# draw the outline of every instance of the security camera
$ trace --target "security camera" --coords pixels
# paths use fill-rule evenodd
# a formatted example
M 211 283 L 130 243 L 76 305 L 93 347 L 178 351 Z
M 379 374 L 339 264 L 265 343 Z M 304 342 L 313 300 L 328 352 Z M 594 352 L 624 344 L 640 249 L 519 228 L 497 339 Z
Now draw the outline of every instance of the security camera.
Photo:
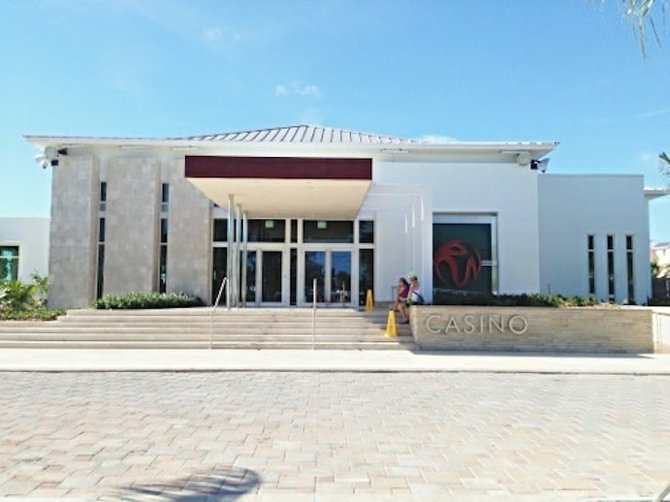
M 51 165 L 51 163 L 47 156 L 43 154 L 39 154 L 35 156 L 35 161 L 38 165 L 44 169 L 45 169 Z
M 531 161 L 531 169 L 534 170 L 538 170 L 543 173 L 545 173 L 550 159 L 546 158 L 548 159 L 536 160 Z

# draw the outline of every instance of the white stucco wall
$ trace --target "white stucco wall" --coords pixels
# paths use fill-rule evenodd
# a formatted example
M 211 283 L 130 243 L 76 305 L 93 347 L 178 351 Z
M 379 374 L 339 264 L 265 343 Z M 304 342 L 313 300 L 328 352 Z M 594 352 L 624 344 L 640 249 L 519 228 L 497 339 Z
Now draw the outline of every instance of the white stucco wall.
M 606 301 L 608 297 L 607 268 L 607 235 L 614 235 L 616 302 L 625 302 L 627 298 L 626 235 L 633 236 L 635 303 L 645 303 L 650 293 L 648 204 L 644 196 L 643 176 L 633 175 L 554 175 L 546 174 L 539 177 L 540 251 L 541 291 L 574 295 L 588 295 L 588 234 L 594 235 L 595 259 L 596 298 Z
M 358 216 L 363 219 L 373 219 L 375 223 L 375 287 L 374 296 L 375 300 L 384 302 L 393 300 L 392 287 L 396 286 L 399 277 L 406 277 L 409 271 L 416 272 L 429 301 L 432 296 L 432 261 L 430 252 L 423 252 L 423 247 L 428 241 L 428 250 L 432 245 L 432 216 L 427 210 L 431 204 L 431 191 L 429 186 L 373 183 L 369 189 Z
M 49 218 L 11 217 L 13 218 L 0 218 L 0 246 L 19 246 L 18 280 L 25 283 L 32 283 L 31 274 L 35 273 L 42 276 L 48 276 L 49 236 Z
M 374 164 L 373 179 L 377 184 L 401 187 L 407 195 L 426 186 L 423 198 L 417 201 L 418 214 L 425 214 L 421 234 L 416 235 L 423 250 L 420 265 L 423 285 L 427 293 L 432 292 L 432 219 L 434 214 L 450 214 L 495 215 L 497 219 L 498 291 L 502 293 L 514 294 L 538 292 L 540 287 L 537 172 L 516 164 L 458 163 L 436 162 L 381 161 Z M 379 254 L 383 254 L 385 248 L 380 246 Z M 400 194 L 399 200 L 405 202 Z M 397 227 L 402 227 L 400 220 Z

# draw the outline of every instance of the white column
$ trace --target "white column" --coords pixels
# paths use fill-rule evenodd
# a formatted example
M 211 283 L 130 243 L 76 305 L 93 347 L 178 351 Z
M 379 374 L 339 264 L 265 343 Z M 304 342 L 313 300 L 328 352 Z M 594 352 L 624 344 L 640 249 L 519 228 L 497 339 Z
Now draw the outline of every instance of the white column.
M 228 202 L 227 244 L 227 270 L 226 275 L 227 279 L 226 288 L 226 305 L 229 310 L 231 307 L 231 298 L 232 290 L 231 286 L 233 270 L 233 228 L 233 215 L 234 199 L 233 195 L 229 195 Z

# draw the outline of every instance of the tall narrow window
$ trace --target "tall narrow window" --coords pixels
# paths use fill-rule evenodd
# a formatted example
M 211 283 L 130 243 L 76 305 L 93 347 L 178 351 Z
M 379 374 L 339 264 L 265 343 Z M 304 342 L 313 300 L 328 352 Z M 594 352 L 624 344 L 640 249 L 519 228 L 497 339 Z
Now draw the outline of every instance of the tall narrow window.
M 96 298 L 102 298 L 104 287 L 104 268 L 105 246 L 105 217 L 99 218 L 98 240 L 97 273 Z
M 166 213 L 168 212 L 169 202 L 169 184 L 167 183 L 162 183 L 161 198 L 161 213 Z
M 100 190 L 99 207 L 99 211 L 101 212 L 105 212 L 106 210 L 106 199 L 107 185 L 104 181 L 100 183 Z
M 168 230 L 169 193 L 169 183 L 162 183 L 161 188 L 161 202 L 160 209 L 161 213 L 160 224 L 159 259 L 158 282 L 158 291 L 163 294 L 167 289 L 167 274 Z
M 160 223 L 160 239 L 159 262 L 159 283 L 158 288 L 160 293 L 166 292 L 167 280 L 167 250 L 168 228 L 168 222 L 167 218 L 161 218 Z
M 628 303 L 635 303 L 634 273 L 634 266 L 633 243 L 633 235 L 626 235 L 626 253 L 627 275 L 627 289 Z
M 101 181 L 99 189 L 99 216 L 98 221 L 97 244 L 96 283 L 96 299 L 103 297 L 104 287 L 104 272 L 105 250 L 105 235 L 106 221 L 105 217 L 106 211 L 106 202 L 107 182 Z
M 595 258 L 594 239 L 594 235 L 588 235 L 588 287 L 589 295 L 595 296 L 596 292 L 595 283 Z
M 614 235 L 607 235 L 607 260 L 608 294 L 608 299 L 611 303 L 615 301 L 615 276 Z

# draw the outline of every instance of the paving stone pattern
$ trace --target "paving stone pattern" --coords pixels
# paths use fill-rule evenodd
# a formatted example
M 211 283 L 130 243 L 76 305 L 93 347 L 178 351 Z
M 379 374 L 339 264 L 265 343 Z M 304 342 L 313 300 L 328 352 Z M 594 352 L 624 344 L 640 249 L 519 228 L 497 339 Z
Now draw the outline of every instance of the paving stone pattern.
M 357 496 L 361 500 L 480 500 L 498 497 L 509 500 L 652 500 L 670 481 L 670 377 L 644 376 L 499 374 L 471 373 L 350 373 L 232 372 L 222 373 L 4 373 L 0 375 L 0 498 L 115 500 L 346 500 Z

